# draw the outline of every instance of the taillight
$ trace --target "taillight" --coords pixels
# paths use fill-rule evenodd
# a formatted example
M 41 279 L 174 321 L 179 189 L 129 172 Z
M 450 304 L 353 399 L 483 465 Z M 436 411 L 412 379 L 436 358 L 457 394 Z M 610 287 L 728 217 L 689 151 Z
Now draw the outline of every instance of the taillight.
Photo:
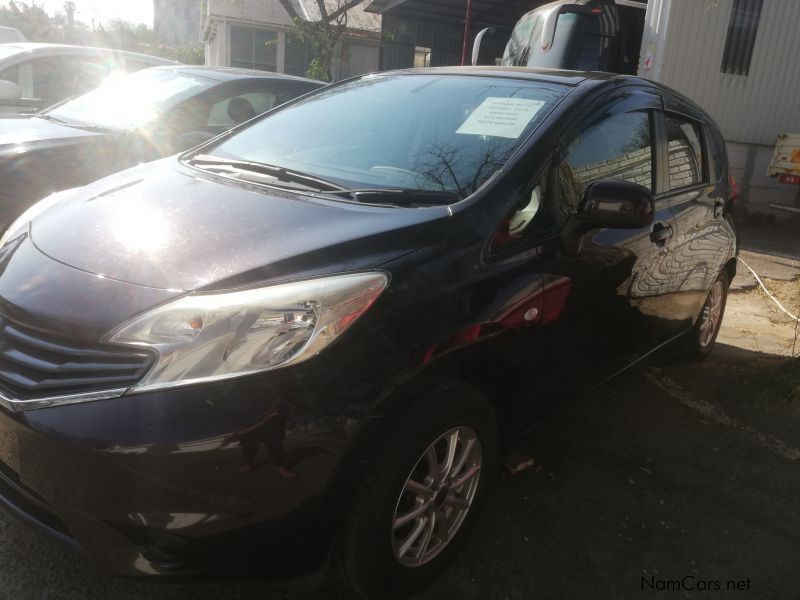
M 733 205 L 739 194 L 739 190 L 738 185 L 735 178 L 733 174 L 729 174 L 729 204 Z

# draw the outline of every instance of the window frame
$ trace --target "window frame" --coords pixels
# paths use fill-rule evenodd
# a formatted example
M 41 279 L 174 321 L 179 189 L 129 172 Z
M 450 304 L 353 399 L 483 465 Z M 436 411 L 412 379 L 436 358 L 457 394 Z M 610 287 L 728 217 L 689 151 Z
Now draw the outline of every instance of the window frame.
M 554 167 L 557 156 L 553 153 L 544 161 L 544 165 L 534 171 L 534 175 L 519 182 L 515 189 L 515 194 L 520 200 L 530 198 L 533 191 L 537 186 L 543 187 L 542 192 L 540 210 L 522 234 L 518 238 L 510 240 L 498 247 L 494 247 L 494 241 L 517 212 L 516 205 L 504 217 L 491 236 L 487 245 L 485 261 L 492 262 L 505 259 L 526 252 L 551 240 L 558 237 L 561 227 L 557 222 L 558 215 L 554 203 L 550 198 L 552 186 L 557 182 L 557 171 Z
M 545 187 L 542 199 L 544 224 L 515 240 L 498 248 L 491 248 L 488 243 L 484 258 L 488 262 L 500 261 L 531 251 L 558 238 L 567 220 L 560 221 L 557 203 L 559 198 L 558 167 L 562 159 L 563 149 L 569 145 L 565 140 L 571 141 L 586 128 L 582 125 L 588 120 L 592 120 L 599 112 L 605 112 L 609 115 L 634 112 L 649 112 L 651 141 L 651 191 L 655 202 L 659 200 L 657 191 L 664 188 L 664 171 L 665 149 L 661 147 L 662 132 L 659 128 L 664 126 L 657 114 L 663 111 L 664 98 L 653 89 L 635 85 L 628 85 L 616 89 L 612 92 L 602 90 L 585 98 L 580 106 L 559 124 L 555 124 L 552 135 L 556 142 L 553 150 L 543 162 L 543 166 L 535 170 L 532 175 L 517 183 L 515 189 L 519 190 L 520 197 L 529 195 L 537 184 L 544 182 Z M 500 230 L 514 213 L 509 211 L 497 226 L 489 240 L 493 240 Z M 535 150 L 529 147 L 526 154 L 532 154 Z
M 586 129 L 583 124 L 594 119 L 600 111 L 605 111 L 605 118 L 620 114 L 643 112 L 648 113 L 650 126 L 651 162 L 652 169 L 650 190 L 654 197 L 663 184 L 662 180 L 664 176 L 663 163 L 665 150 L 659 140 L 658 120 L 655 113 L 660 110 L 660 106 L 649 106 L 643 103 L 633 102 L 628 98 L 623 98 L 616 97 L 601 107 L 592 107 L 575 118 L 559 136 L 559 140 L 568 140 L 558 142 L 551 168 L 553 172 L 553 184 L 550 189 L 551 193 L 560 191 L 558 181 L 557 170 L 563 159 L 564 149 L 568 147 L 573 139 Z M 560 221 L 556 209 L 556 226 L 562 228 L 566 220 Z M 653 100 L 660 99 L 657 95 L 647 93 Z M 560 195 L 554 200 L 550 200 L 551 204 L 558 202 Z
M 675 110 L 664 109 L 655 111 L 655 117 L 658 122 L 658 128 L 659 136 L 657 142 L 660 149 L 660 165 L 663 176 L 660 187 L 654 197 L 658 199 L 671 197 L 705 188 L 711 185 L 710 177 L 712 162 L 707 131 L 707 124 L 697 118 Z M 670 190 L 669 171 L 669 158 L 667 124 L 667 116 L 679 119 L 692 124 L 699 131 L 701 148 L 704 153 L 702 164 L 702 177 L 698 183 Z
M 733 0 L 730 13 L 720 66 L 720 72 L 724 74 L 747 77 L 751 68 L 760 26 L 760 22 L 764 7 L 764 0 Z M 744 25 L 751 25 L 750 29 L 745 32 Z M 752 16 L 747 13 L 752 12 Z
M 280 45 L 280 33 L 277 29 L 266 27 L 258 27 L 253 25 L 233 23 L 230 28 L 229 35 L 229 61 L 232 67 L 234 62 L 243 63 L 247 63 L 247 65 L 238 68 L 242 68 L 277 73 L 279 70 L 278 46 Z M 265 42 L 265 48 L 267 43 L 271 43 L 275 53 L 274 64 L 270 63 L 258 62 L 256 59 L 258 45 L 257 40 L 257 36 L 264 33 L 274 35 L 274 38 Z M 234 41 L 235 29 L 248 32 L 250 51 L 250 56 L 247 61 L 234 58 Z M 267 67 L 274 66 L 274 69 L 262 68 Z

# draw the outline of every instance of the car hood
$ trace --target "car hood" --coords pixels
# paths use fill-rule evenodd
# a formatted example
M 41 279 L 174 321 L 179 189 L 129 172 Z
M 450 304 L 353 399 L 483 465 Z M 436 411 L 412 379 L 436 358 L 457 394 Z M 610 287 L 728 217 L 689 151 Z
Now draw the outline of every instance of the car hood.
M 173 157 L 124 171 L 79 189 L 66 191 L 45 201 L 53 205 L 33 220 L 30 229 L 31 239 L 41 252 L 60 262 L 92 274 L 139 285 L 170 290 L 227 289 L 271 280 L 374 268 L 436 239 L 441 242 L 446 232 L 434 222 L 451 217 L 448 206 L 417 209 L 378 207 L 305 196 L 227 180 L 186 167 Z
M 11 152 L 18 153 L 20 148 L 34 147 L 59 144 L 96 137 L 101 134 L 95 131 L 81 129 L 60 124 L 37 117 L 28 118 L 10 118 L 0 119 L 0 152 Z

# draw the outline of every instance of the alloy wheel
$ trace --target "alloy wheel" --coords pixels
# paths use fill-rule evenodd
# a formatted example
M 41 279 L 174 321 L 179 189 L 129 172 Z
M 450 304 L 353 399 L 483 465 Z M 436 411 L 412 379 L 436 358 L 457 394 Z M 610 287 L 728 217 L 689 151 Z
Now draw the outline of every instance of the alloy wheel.
M 392 544 L 395 558 L 402 566 L 417 567 L 425 564 L 437 556 L 453 539 L 471 508 L 478 486 L 482 461 L 481 444 L 476 433 L 468 427 L 456 427 L 442 434 L 421 455 L 408 477 L 396 504 L 392 525 Z
M 719 327 L 724 301 L 724 289 L 722 281 L 717 280 L 712 287 L 702 313 L 699 331 L 699 342 L 702 347 L 708 347 L 713 341 Z

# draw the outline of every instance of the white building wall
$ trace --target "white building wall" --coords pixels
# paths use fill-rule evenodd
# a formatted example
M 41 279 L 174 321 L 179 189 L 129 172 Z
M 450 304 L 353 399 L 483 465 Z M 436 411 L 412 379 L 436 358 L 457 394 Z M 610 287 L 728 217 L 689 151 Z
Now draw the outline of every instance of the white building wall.
M 700 104 L 714 116 L 727 139 L 741 143 L 773 144 L 781 132 L 800 131 L 800 62 L 797 58 L 798 47 L 796 43 L 800 21 L 800 0 L 764 0 L 749 75 L 741 76 L 721 73 L 720 68 L 733 0 L 671 0 L 667 38 L 661 74 L 658 80 L 682 92 Z
M 205 64 L 208 66 L 228 66 L 230 63 L 229 51 L 230 47 L 229 40 L 229 28 L 227 22 L 223 20 L 213 20 L 206 26 L 205 53 Z
M 340 44 L 339 59 L 333 66 L 333 75 L 336 80 L 367 73 L 378 71 L 380 60 L 380 44 L 378 40 L 373 41 L 346 39 Z
M 207 0 L 207 15 L 214 17 L 212 18 L 233 20 L 255 24 L 259 23 L 283 26 L 288 29 L 294 25 L 288 14 L 277 1 L 261 0 Z
M 727 142 L 732 171 L 741 185 L 743 198 L 749 211 L 770 213 L 778 217 L 787 217 L 788 213 L 771 210 L 768 205 L 774 203 L 795 206 L 800 194 L 797 186 L 783 184 L 765 175 L 778 135 L 787 132 L 800 132 L 800 62 L 797 58 L 797 31 L 800 26 L 800 0 L 764 0 L 748 76 L 721 73 L 721 65 L 733 0 L 649 0 L 640 70 L 642 76 L 659 81 L 681 92 L 702 106 L 717 122 Z
M 206 64 L 210 66 L 231 66 L 230 47 L 231 26 L 242 26 L 258 28 L 279 32 L 276 46 L 277 58 L 277 72 L 284 72 L 286 43 L 286 33 L 292 31 L 294 25 L 289 15 L 276 0 L 208 0 L 204 34 L 206 52 L 205 57 Z M 338 56 L 332 68 L 334 79 L 339 79 L 379 70 L 380 42 L 379 37 L 374 40 L 349 36 L 344 38 Z

